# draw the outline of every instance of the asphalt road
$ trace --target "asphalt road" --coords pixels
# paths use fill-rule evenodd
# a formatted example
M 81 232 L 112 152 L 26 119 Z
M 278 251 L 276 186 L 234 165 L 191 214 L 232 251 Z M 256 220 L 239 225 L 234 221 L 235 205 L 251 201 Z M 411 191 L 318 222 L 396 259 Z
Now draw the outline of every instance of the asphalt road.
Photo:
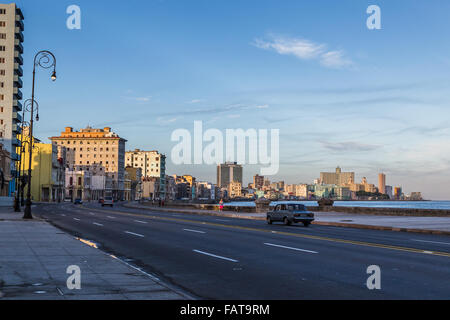
M 450 299 L 450 237 L 444 236 L 311 225 L 308 229 L 300 225 L 286 226 L 279 224 L 268 225 L 261 221 L 172 213 L 156 212 L 119 206 L 102 208 L 98 203 L 86 203 L 82 206 L 66 203 L 55 205 L 38 205 L 33 212 L 66 231 L 99 244 L 100 249 L 107 251 L 182 289 L 196 297 L 206 299 L 274 299 L 278 300 L 295 299 Z M 367 266 L 376 265 L 381 268 L 381 290 L 369 290 L 366 285 L 367 277 Z

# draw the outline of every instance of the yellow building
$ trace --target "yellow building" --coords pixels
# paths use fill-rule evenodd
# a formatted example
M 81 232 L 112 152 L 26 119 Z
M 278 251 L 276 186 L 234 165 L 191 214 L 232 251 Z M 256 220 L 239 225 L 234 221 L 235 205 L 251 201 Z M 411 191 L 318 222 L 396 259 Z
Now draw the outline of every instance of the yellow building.
M 32 201 L 45 202 L 53 202 L 62 201 L 64 198 L 65 172 L 63 154 L 64 156 L 64 150 L 55 145 L 37 142 L 40 140 L 34 139 L 34 146 L 32 156 L 31 171 L 31 191 Z M 28 176 L 29 162 L 30 157 L 29 152 L 29 136 L 24 136 L 24 145 L 21 164 L 21 176 Z M 28 185 L 25 185 L 24 195 L 25 199 L 28 191 Z M 17 153 L 20 154 L 20 148 L 18 148 Z M 20 135 L 18 138 L 21 139 Z

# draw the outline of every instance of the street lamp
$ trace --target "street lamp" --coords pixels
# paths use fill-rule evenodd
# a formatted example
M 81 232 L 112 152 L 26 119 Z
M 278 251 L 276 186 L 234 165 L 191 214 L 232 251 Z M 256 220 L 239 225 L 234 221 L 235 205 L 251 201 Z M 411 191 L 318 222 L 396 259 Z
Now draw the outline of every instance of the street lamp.
M 31 106 L 31 113 L 30 120 L 29 135 L 31 143 L 29 143 L 29 157 L 28 178 L 28 182 L 27 199 L 23 219 L 33 219 L 31 212 L 31 177 L 32 155 L 33 127 L 34 105 L 35 83 L 35 79 L 36 67 L 39 66 L 45 69 L 49 69 L 53 67 L 53 72 L 51 78 L 54 82 L 56 79 L 56 59 L 53 53 L 49 51 L 44 50 L 37 53 L 34 58 L 33 75 L 32 89 Z M 39 116 L 37 116 L 35 121 L 39 121 Z
M 21 212 L 21 205 L 24 206 L 23 199 L 23 194 L 22 197 L 22 202 L 20 202 L 20 191 L 23 186 L 21 186 L 22 182 L 22 161 L 23 155 L 25 151 L 23 146 L 24 142 L 24 134 L 23 134 L 25 126 L 29 127 L 29 123 L 25 119 L 25 112 L 31 112 L 31 99 L 27 99 L 24 103 L 22 113 L 22 122 L 20 140 L 20 146 L 19 159 L 18 170 L 16 170 L 16 181 L 17 179 L 16 188 L 16 195 L 14 204 L 14 208 L 15 212 Z M 38 101 L 34 101 L 37 111 L 39 108 L 39 106 L 37 102 Z

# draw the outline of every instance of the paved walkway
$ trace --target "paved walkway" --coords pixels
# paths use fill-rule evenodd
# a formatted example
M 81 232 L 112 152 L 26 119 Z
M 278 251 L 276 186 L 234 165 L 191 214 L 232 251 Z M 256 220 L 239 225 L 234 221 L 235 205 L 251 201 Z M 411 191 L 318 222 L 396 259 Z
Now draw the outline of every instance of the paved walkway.
M 139 270 L 120 260 L 80 241 L 44 221 L 39 220 L 25 221 L 21 219 L 23 213 L 14 213 L 8 208 L 0 208 L 0 300 L 18 299 L 23 300 L 33 299 L 58 300 L 70 299 L 93 300 L 97 299 L 102 300 L 161 300 L 190 299 L 187 295 L 162 283 L 156 278 Z M 81 289 L 70 290 L 67 285 L 67 280 L 70 275 L 66 273 L 68 266 L 77 265 L 81 271 Z
M 446 234 L 450 235 L 450 217 L 444 217 L 390 216 L 374 215 L 352 214 L 332 212 L 314 212 L 316 219 L 313 224 L 371 229 L 415 232 L 437 234 Z M 211 210 L 207 210 L 161 207 L 155 206 L 155 207 L 134 203 L 125 205 L 129 207 L 141 208 L 158 211 L 163 211 L 194 214 L 219 216 L 259 220 L 266 220 L 266 214 L 256 213 L 242 213 L 227 211 L 222 212 Z

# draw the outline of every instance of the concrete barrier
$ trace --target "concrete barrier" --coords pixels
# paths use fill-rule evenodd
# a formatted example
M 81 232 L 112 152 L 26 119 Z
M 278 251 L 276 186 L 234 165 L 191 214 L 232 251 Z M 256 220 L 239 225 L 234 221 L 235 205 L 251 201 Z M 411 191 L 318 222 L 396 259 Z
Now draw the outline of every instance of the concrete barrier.
M 323 206 L 325 207 L 311 206 L 306 209 L 315 212 L 339 212 L 352 214 L 375 215 L 400 216 L 414 216 L 437 217 L 450 217 L 450 210 L 430 209 L 419 209 L 397 208 L 384 208 L 362 207 Z M 218 205 L 214 204 L 175 203 L 166 203 L 165 207 L 170 208 L 184 208 L 189 209 L 212 210 L 219 211 Z M 233 212 L 252 213 L 256 213 L 256 207 L 238 206 L 229 206 L 224 203 L 224 211 Z M 151 203 L 144 203 L 144 205 L 151 205 Z

